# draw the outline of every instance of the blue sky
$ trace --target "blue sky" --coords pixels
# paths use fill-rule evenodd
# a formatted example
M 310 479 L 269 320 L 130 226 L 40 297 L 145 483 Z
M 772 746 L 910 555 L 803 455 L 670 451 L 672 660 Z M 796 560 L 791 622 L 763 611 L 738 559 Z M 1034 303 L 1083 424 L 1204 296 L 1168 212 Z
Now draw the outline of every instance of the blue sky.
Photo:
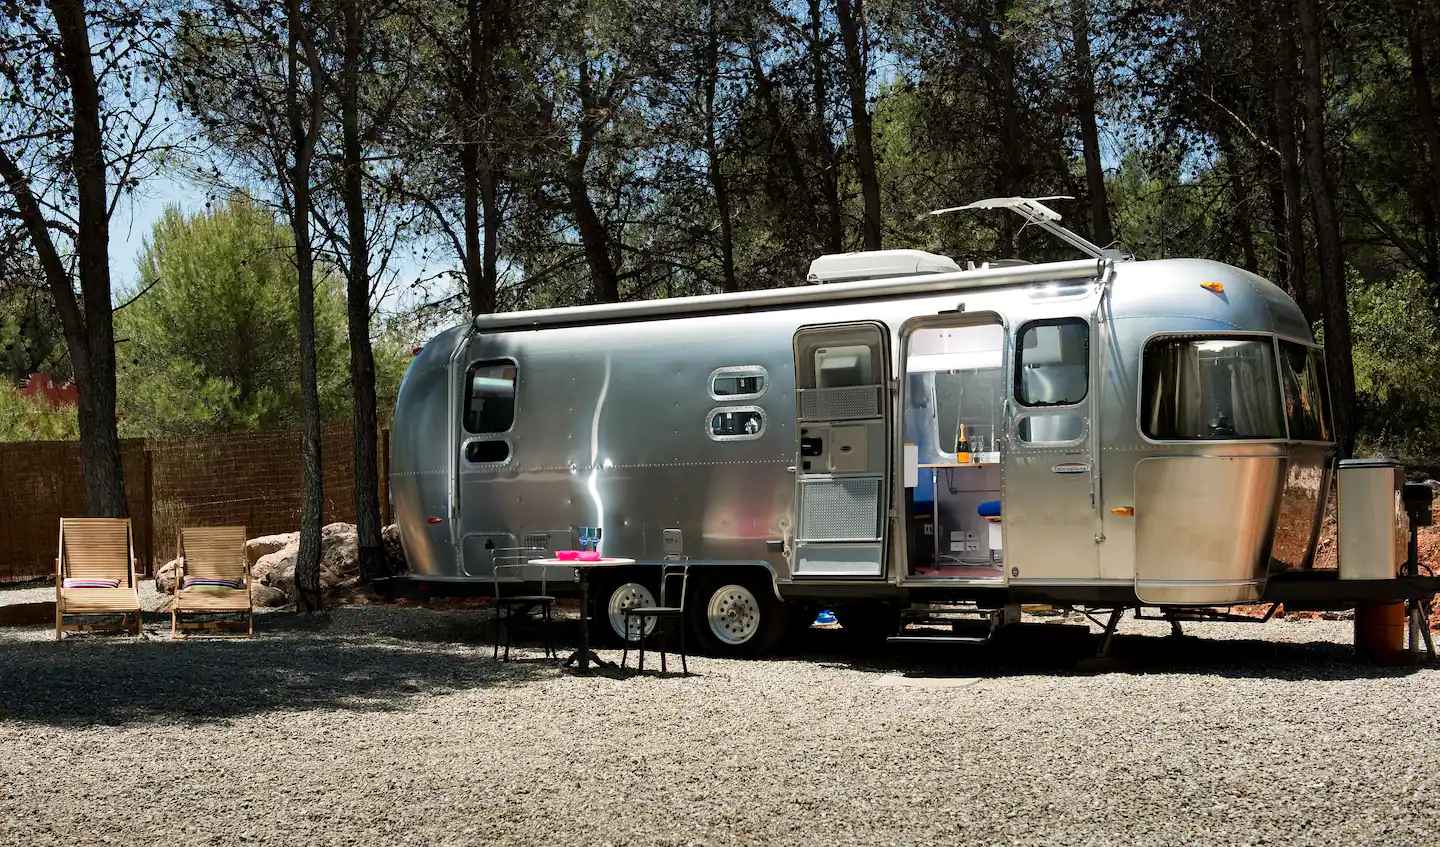
M 208 197 L 206 188 L 184 179 L 159 175 L 145 182 L 135 196 L 124 199 L 117 208 L 111 223 L 109 247 L 111 264 L 112 298 L 118 303 L 138 289 L 138 262 L 146 239 L 150 237 L 154 226 L 169 205 L 177 205 L 183 213 L 193 214 L 204 209 Z M 423 276 L 429 276 L 449 268 L 450 264 L 442 255 L 426 262 L 413 257 L 397 255 L 392 261 L 392 269 L 397 279 L 406 281 Z M 417 301 L 406 285 L 399 285 L 399 290 L 383 299 L 380 305 L 383 310 L 392 311 L 414 305 Z
M 187 182 L 157 177 L 144 185 L 137 196 L 121 201 L 111 222 L 109 248 L 111 263 L 112 293 L 117 299 L 126 291 L 134 291 L 137 280 L 137 264 L 143 241 L 150 234 L 155 223 L 159 220 L 168 204 L 177 204 L 184 212 L 193 212 L 204 207 L 205 193 Z

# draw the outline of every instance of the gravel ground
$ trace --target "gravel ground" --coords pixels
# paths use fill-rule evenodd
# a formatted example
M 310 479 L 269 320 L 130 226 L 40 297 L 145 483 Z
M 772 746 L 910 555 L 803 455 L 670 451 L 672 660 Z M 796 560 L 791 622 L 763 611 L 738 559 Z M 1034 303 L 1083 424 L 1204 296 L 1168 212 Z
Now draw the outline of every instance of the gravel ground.
M 53 580 L 40 585 L 27 585 L 23 587 L 9 586 L 0 586 L 0 605 L 46 602 L 55 601 L 55 585 Z M 142 606 L 146 611 L 155 612 L 171 596 L 157 591 L 153 580 L 146 579 L 139 582 Z M 257 611 L 269 611 L 258 608 Z
M 1115 648 L 1129 670 L 1090 676 L 1069 669 L 1086 645 L 1053 625 L 1008 646 L 846 651 L 837 632 L 813 630 L 802 656 L 766 661 L 691 660 L 692 677 L 563 676 L 531 649 L 506 666 L 491 660 L 487 631 L 475 612 L 386 607 L 341 608 L 313 621 L 277 612 L 258 620 L 256 640 L 171 643 L 155 620 L 145 641 L 83 636 L 56 645 L 47 628 L 0 629 L 0 844 L 178 843 L 292 845 L 1097 843 L 1429 842 L 1440 827 L 1440 811 L 1429 800 L 1440 787 L 1440 669 L 1377 668 L 1351 661 L 1349 622 L 1313 621 L 1186 626 L 1198 639 L 1164 642 L 1165 624 L 1127 620 Z

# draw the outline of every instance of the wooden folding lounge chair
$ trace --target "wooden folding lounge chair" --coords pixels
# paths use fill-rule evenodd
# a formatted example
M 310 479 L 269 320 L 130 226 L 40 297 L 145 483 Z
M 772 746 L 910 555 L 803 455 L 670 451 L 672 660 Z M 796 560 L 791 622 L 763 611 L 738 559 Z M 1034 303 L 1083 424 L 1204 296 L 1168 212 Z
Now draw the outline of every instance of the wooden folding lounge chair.
M 172 637 L 253 637 L 253 615 L 251 581 L 246 553 L 246 528 L 242 526 L 181 528 L 177 538 L 177 565 L 172 613 Z M 245 632 L 225 632 L 221 630 L 240 622 L 220 619 L 206 621 L 186 620 L 186 615 L 238 615 L 244 618 Z M 214 630 L 211 634 L 203 636 L 180 636 L 181 630 Z
M 136 569 L 131 521 L 127 519 L 101 518 L 61 518 L 59 551 L 56 563 L 56 639 L 61 640 L 65 631 L 91 631 L 128 632 L 129 617 L 134 615 L 134 635 L 142 633 L 141 602 L 138 590 L 140 575 Z M 117 616 L 121 618 L 119 626 L 102 626 L 65 623 L 66 616 Z

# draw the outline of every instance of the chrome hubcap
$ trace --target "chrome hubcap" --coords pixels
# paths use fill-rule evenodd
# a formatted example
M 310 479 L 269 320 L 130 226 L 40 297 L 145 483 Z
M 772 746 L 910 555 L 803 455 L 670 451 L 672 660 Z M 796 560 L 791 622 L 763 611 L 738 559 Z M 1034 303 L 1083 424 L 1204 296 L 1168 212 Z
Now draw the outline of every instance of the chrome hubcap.
M 730 584 L 713 591 L 708 604 L 707 617 L 711 633 L 719 640 L 731 646 L 746 643 L 759 629 L 761 616 L 758 602 L 750 590 L 740 585 Z
M 654 596 L 646 586 L 635 582 L 628 582 L 615 588 L 610 596 L 607 609 L 608 618 L 614 632 L 628 640 L 638 640 L 641 636 L 641 627 L 644 626 L 644 634 L 648 635 L 653 632 L 657 621 L 653 618 L 645 620 L 643 624 L 640 619 L 630 618 L 628 632 L 624 612 L 632 607 L 656 605 Z

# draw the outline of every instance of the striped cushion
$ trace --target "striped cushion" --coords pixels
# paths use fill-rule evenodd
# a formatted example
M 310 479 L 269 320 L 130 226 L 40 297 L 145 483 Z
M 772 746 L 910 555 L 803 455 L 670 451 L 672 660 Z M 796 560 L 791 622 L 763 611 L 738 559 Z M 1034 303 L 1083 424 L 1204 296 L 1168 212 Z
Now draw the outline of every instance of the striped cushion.
M 211 577 L 184 577 L 181 586 L 182 590 L 201 589 L 213 590 L 234 589 L 244 588 L 242 580 L 237 579 L 233 580 Z
M 63 588 L 118 588 L 121 580 L 96 577 L 73 577 L 63 579 Z

